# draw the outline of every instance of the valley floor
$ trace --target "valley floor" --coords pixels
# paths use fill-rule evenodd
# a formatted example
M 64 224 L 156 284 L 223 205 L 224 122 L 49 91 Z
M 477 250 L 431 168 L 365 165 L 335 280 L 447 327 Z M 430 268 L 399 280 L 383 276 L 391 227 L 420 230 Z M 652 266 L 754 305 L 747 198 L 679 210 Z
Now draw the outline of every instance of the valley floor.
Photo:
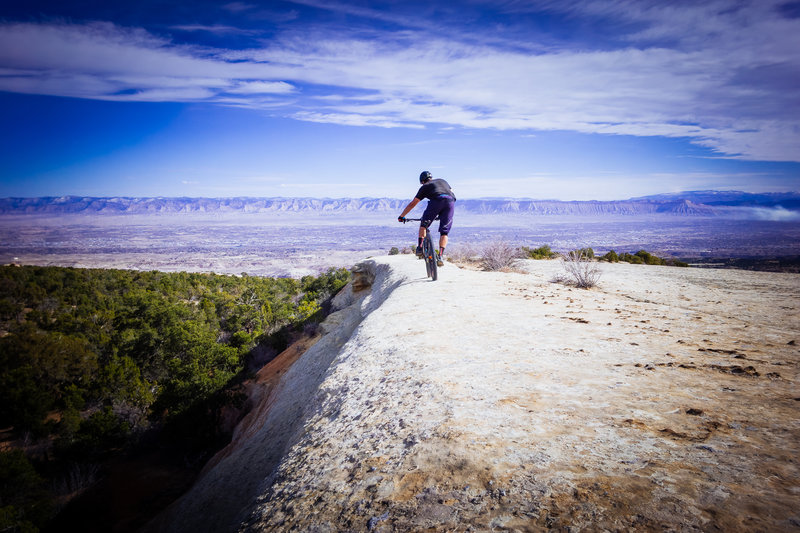
M 268 216 L 259 214 L 218 217 L 163 215 L 95 216 L 65 215 L 60 217 L 0 215 L 0 263 L 145 270 L 204 272 L 295 277 L 322 272 L 331 267 L 348 267 L 370 255 L 387 254 L 392 247 L 407 249 L 416 243 L 417 227 L 396 223 L 396 214 L 327 216 L 292 213 Z M 497 241 L 534 248 L 547 244 L 557 253 L 590 246 L 600 255 L 609 250 L 633 253 L 643 249 L 662 257 L 692 258 L 691 262 L 721 259 L 722 266 L 728 258 L 756 258 L 744 268 L 762 265 L 777 257 L 794 257 L 789 267 L 796 271 L 800 252 L 800 221 L 787 222 L 664 216 L 656 217 L 582 217 L 487 215 L 461 213 L 451 234 L 451 253 Z

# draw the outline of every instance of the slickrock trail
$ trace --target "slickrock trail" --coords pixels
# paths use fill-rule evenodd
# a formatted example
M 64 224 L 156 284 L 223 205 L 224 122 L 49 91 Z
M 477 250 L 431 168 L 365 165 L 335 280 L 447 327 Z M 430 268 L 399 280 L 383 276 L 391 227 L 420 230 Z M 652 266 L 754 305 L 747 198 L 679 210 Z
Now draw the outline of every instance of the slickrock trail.
M 366 278 L 375 277 L 372 288 L 339 296 L 340 305 L 353 304 L 330 319 L 325 336 L 304 353 L 267 395 L 269 410 L 253 417 L 198 484 L 164 517 L 161 526 L 184 531 L 543 531 L 647 530 L 800 531 L 800 284 L 799 275 L 613 264 L 604 266 L 598 287 L 586 291 L 550 282 L 562 269 L 558 261 L 526 261 L 527 274 L 478 272 L 446 266 L 435 284 L 422 277 L 423 265 L 410 256 L 392 256 L 366 262 Z

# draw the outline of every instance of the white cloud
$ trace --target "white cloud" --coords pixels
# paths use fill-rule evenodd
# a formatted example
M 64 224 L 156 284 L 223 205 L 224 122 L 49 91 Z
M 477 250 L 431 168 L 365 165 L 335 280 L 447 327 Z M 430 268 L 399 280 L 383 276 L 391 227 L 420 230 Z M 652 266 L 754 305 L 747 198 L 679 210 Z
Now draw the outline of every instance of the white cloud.
M 208 100 L 214 96 L 214 91 L 200 87 L 181 87 L 179 88 L 147 89 L 128 94 L 119 94 L 103 97 L 103 99 L 115 101 L 161 102 L 172 102 L 179 101 L 183 102 Z
M 620 135 L 686 137 L 725 156 L 754 160 L 800 161 L 800 19 L 781 18 L 777 0 L 742 2 L 723 0 L 678 5 L 636 0 L 531 0 L 501 3 L 508 11 L 557 11 L 575 19 L 610 20 L 635 26 L 634 32 L 614 35 L 628 47 L 569 48 L 565 45 L 554 51 L 531 53 L 535 41 L 510 48 L 494 37 L 469 36 L 469 41 L 435 37 L 436 33 L 411 30 L 356 38 L 345 34 L 317 34 L 317 38 L 283 36 L 256 49 L 228 50 L 179 45 L 141 30 L 121 28 L 107 23 L 73 25 L 0 24 L 0 90 L 118 100 L 170 101 L 202 101 L 260 109 L 286 106 L 285 114 L 299 120 L 361 126 L 515 129 L 524 131 L 559 130 Z M 302 4 L 413 27 L 407 16 L 315 0 L 297 0 Z M 182 26 L 194 30 L 228 32 L 236 28 L 220 26 Z M 229 11 L 247 11 L 255 6 L 236 2 L 226 6 Z
M 394 119 L 386 116 L 351 113 L 321 113 L 304 111 L 292 115 L 296 119 L 310 122 L 339 124 L 353 126 L 370 126 L 386 128 L 391 128 L 402 127 L 420 129 L 425 127 L 421 125 Z
M 237 94 L 285 94 L 293 92 L 295 89 L 292 85 L 285 82 L 270 82 L 254 81 L 252 82 L 244 82 L 240 83 L 235 87 L 228 89 L 227 92 Z

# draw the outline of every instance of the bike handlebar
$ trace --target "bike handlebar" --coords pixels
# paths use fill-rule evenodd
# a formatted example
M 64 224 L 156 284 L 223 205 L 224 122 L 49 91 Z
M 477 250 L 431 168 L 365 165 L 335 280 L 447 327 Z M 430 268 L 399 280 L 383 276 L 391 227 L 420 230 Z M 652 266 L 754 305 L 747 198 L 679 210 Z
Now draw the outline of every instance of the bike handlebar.
M 404 216 L 403 220 L 403 224 L 404 223 L 411 221 L 422 221 L 422 219 L 420 218 L 405 218 Z M 438 216 L 433 219 L 434 220 L 438 220 L 439 218 L 439 216 Z

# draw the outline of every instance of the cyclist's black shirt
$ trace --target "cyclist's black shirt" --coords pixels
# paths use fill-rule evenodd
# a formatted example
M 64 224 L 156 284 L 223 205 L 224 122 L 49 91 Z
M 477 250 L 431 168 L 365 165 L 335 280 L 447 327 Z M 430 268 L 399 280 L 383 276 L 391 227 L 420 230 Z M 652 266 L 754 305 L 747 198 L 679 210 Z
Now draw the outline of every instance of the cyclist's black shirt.
M 450 196 L 455 200 L 456 198 L 448 183 L 443 179 L 434 179 L 429 182 L 421 186 L 415 197 L 420 200 L 427 199 L 431 200 L 443 196 Z

